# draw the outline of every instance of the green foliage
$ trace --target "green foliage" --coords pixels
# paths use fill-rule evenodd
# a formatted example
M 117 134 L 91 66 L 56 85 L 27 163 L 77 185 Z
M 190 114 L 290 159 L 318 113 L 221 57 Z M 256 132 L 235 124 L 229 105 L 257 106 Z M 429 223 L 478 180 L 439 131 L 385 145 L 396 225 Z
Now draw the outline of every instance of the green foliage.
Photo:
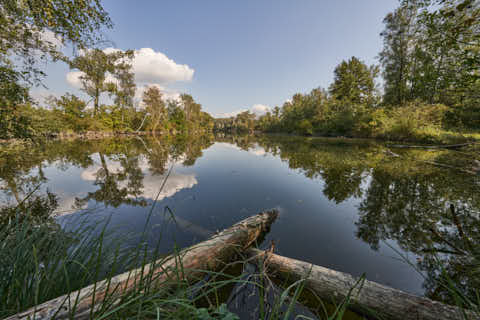
M 376 101 L 375 79 L 379 71 L 378 66 L 367 66 L 356 57 L 352 57 L 350 60 L 341 62 L 334 70 L 334 81 L 330 87 L 330 93 L 334 98 L 338 100 L 355 104 L 366 104 L 374 106 Z
M 185 132 L 187 123 L 185 111 L 177 101 L 172 100 L 170 101 L 169 101 L 167 105 L 167 109 L 169 124 L 170 129 L 176 130 L 174 131 L 182 133 Z
M 49 58 L 67 60 L 61 52 L 59 44 L 68 44 L 76 48 L 82 48 L 93 45 L 101 39 L 100 28 L 104 26 L 111 27 L 111 21 L 98 0 L 76 0 L 72 1 L 58 0 L 30 1 L 4 0 L 0 4 L 0 139 L 19 138 L 27 138 L 32 136 L 29 118 L 19 112 L 18 105 L 25 102 L 28 97 L 27 84 L 38 83 L 45 74 L 36 66 L 39 61 L 46 62 Z
M 480 5 L 478 1 L 466 0 L 439 0 L 437 1 L 402 1 L 400 7 L 387 15 L 384 21 L 385 29 L 381 34 L 384 41 L 384 47 L 380 55 L 385 83 L 384 98 L 384 104 L 395 106 L 401 106 L 410 101 L 420 100 L 430 104 L 442 104 L 456 108 L 451 115 L 452 124 L 461 127 L 478 128 L 480 115 L 477 103 L 472 103 L 472 99 L 478 101 L 478 92 L 480 77 L 479 69 L 480 65 Z
M 21 77 L 25 80 L 37 80 L 43 73 L 34 65 L 39 60 L 46 60 L 49 56 L 55 59 L 64 58 L 57 45 L 50 35 L 55 36 L 60 43 L 71 45 L 76 48 L 82 48 L 93 45 L 102 40 L 100 29 L 105 26 L 112 27 L 111 21 L 98 0 L 77 0 L 71 1 L 59 0 L 29 1 L 5 0 L 0 3 L 0 59 L 1 67 L 9 67 L 13 69 L 10 57 L 16 57 L 21 59 L 21 64 L 16 64 L 19 68 L 23 68 Z
M 207 311 L 209 310 L 205 308 L 200 308 L 195 311 L 196 315 L 195 314 L 195 319 L 202 320 L 239 320 L 240 318 L 236 315 L 230 312 L 227 308 L 225 304 L 221 304 L 215 311 L 211 312 Z
M 94 117 L 99 110 L 101 94 L 105 92 L 116 95 L 116 101 L 120 106 L 125 107 L 131 100 L 135 92 L 135 86 L 133 82 L 133 75 L 131 71 L 131 65 L 127 60 L 133 58 L 133 51 L 124 52 L 119 50 L 118 51 L 108 52 L 98 49 L 88 49 L 71 61 L 70 65 L 72 69 L 78 69 L 83 73 L 80 77 L 82 85 L 82 90 L 93 99 L 94 107 Z M 106 81 L 109 73 L 119 80 L 119 85 L 113 82 Z
M 0 139 L 21 138 L 27 138 L 31 136 L 31 131 L 29 127 L 30 123 L 30 119 L 19 111 L 19 105 L 28 101 L 28 89 L 23 86 L 19 83 L 20 79 L 20 74 L 12 69 L 4 67 L 0 67 Z
M 480 4 L 469 1 L 450 1 L 403 1 L 400 7 L 384 19 L 385 29 L 382 33 L 384 48 L 380 54 L 385 84 L 382 104 L 376 90 L 375 78 L 380 70 L 375 66 L 368 66 L 355 57 L 341 63 L 335 68 L 334 81 L 327 92 L 317 88 L 306 94 L 296 94 L 280 108 L 259 118 L 256 124 L 258 130 L 269 132 L 283 132 L 307 135 L 343 136 L 373 138 L 431 143 L 466 141 L 457 129 L 479 129 L 480 125 L 480 107 L 478 103 L 480 84 L 478 73 L 480 58 L 479 42 Z M 450 133 L 450 129 L 456 129 L 457 133 Z
M 63 131 L 67 131 L 80 132 L 85 131 L 88 127 L 88 122 L 86 110 L 86 103 L 75 95 L 67 93 L 59 98 L 54 98 L 51 102 L 54 107 L 53 112 L 60 121 L 62 123 L 59 128 Z
M 29 196 L 23 200 L 14 207 L 8 207 L 0 208 L 0 228 L 13 228 L 24 223 L 38 224 L 53 223 L 52 214 L 59 204 L 56 195 L 47 191 L 46 196 Z M 28 214 L 21 214 L 26 212 Z
M 315 89 L 309 94 L 296 94 L 290 102 L 286 102 L 282 108 L 278 117 L 268 113 L 257 120 L 257 129 L 268 132 L 283 132 L 307 135 L 340 136 L 385 139 L 389 140 L 434 143 L 462 142 L 467 139 L 460 134 L 448 133 L 452 121 L 452 115 L 457 113 L 455 109 L 439 104 L 427 104 L 420 101 L 412 101 L 402 106 L 390 107 L 373 107 L 367 104 L 355 104 L 347 99 L 341 100 L 321 94 L 319 90 Z
M 313 127 L 310 121 L 306 119 L 304 119 L 300 121 L 298 125 L 298 129 L 299 133 L 306 135 L 312 135 L 313 133 Z
M 221 132 L 226 132 L 233 133 L 231 132 L 242 133 L 253 133 L 256 125 L 255 115 L 249 111 L 245 111 L 240 113 L 234 117 L 219 119 L 215 119 L 215 123 L 213 129 L 214 131 Z

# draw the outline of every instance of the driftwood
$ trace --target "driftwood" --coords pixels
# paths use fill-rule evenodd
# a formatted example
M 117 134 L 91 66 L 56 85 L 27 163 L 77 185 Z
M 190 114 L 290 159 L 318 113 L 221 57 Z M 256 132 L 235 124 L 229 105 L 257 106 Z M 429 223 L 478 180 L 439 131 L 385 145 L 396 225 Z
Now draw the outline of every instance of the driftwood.
M 480 314 L 467 311 L 464 318 L 463 311 L 458 308 L 422 297 L 400 291 L 371 281 L 365 280 L 358 286 L 358 280 L 351 275 L 301 261 L 285 257 L 269 252 L 251 248 L 246 251 L 249 257 L 266 266 L 267 272 L 274 271 L 278 277 L 292 281 L 305 279 L 305 288 L 311 291 L 326 302 L 332 302 L 341 303 L 349 293 L 352 288 L 350 299 L 351 304 L 349 308 L 359 313 L 367 316 L 372 314 L 371 311 L 382 319 L 401 320 L 441 320 L 480 319 Z
M 92 311 L 98 310 L 102 301 L 107 297 L 113 301 L 129 291 L 134 289 L 145 276 L 153 277 L 156 285 L 163 289 L 176 284 L 178 278 L 193 281 L 200 278 L 204 275 L 204 270 L 215 270 L 231 261 L 239 251 L 243 251 L 255 242 L 269 227 L 277 217 L 277 211 L 269 211 L 250 217 L 198 244 L 183 250 L 174 256 L 165 258 L 141 268 L 118 275 L 110 279 L 101 281 L 79 290 L 38 305 L 28 310 L 9 317 L 5 320 L 24 319 L 66 319 L 71 317 L 71 313 L 75 311 L 75 319 L 89 319 Z
M 431 165 L 450 169 L 457 170 L 461 172 L 473 175 L 478 175 L 480 172 L 480 163 L 478 160 L 474 160 L 475 165 L 473 166 L 472 166 L 471 170 L 449 165 L 447 164 L 437 162 L 433 161 L 414 159 L 406 158 L 406 160 L 419 162 L 424 163 Z M 401 156 L 387 149 L 384 152 L 386 155 L 394 157 L 401 158 Z
M 423 145 L 425 146 L 417 145 L 389 145 L 389 147 L 396 148 L 410 148 L 429 149 L 458 149 L 467 146 L 475 144 L 477 144 L 476 142 L 473 142 L 469 143 L 456 144 L 446 145 Z

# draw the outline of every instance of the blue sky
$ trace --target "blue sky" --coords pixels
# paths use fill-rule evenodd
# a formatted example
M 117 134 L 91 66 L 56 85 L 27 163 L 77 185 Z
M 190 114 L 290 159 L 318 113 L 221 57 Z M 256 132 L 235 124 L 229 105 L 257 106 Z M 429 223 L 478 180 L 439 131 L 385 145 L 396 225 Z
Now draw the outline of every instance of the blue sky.
M 139 71 L 140 85 L 155 83 L 173 95 L 177 92 L 189 92 L 209 112 L 215 115 L 251 108 L 257 104 L 271 106 L 280 105 L 297 92 L 307 92 L 316 87 L 328 87 L 333 77 L 333 70 L 338 63 L 352 56 L 357 56 L 369 64 L 375 63 L 382 44 L 379 34 L 383 28 L 382 18 L 398 5 L 398 0 L 246 0 L 239 1 L 213 0 L 198 1 L 190 0 L 155 1 L 104 0 L 103 4 L 115 24 L 113 29 L 106 32 L 107 38 L 112 42 L 111 47 L 122 49 L 132 49 L 151 48 Z M 46 70 L 49 75 L 45 82 L 50 92 L 59 95 L 67 91 L 78 92 L 65 78 L 69 70 L 64 64 L 47 65 Z

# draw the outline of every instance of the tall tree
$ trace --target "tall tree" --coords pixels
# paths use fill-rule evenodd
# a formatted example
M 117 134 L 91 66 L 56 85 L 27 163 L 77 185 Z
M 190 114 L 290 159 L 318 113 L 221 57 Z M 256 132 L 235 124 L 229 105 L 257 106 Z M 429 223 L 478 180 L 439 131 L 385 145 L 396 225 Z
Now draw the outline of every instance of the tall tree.
M 149 86 L 145 91 L 142 98 L 145 108 L 151 119 L 151 131 L 155 133 L 157 129 L 167 118 L 167 112 L 166 108 L 165 103 L 162 97 L 162 94 L 158 87 L 154 86 Z
M 116 82 L 114 90 L 115 99 L 114 100 L 115 104 L 121 109 L 122 118 L 122 122 L 126 121 L 125 120 L 125 111 L 129 108 L 133 108 L 133 101 L 136 90 L 136 86 L 134 77 L 134 73 L 132 71 L 132 60 L 134 57 L 134 52 L 131 50 L 125 52 L 125 56 L 121 60 L 121 61 L 115 64 L 115 68 L 114 75 L 116 79 Z
M 406 102 L 411 96 L 411 71 L 415 72 L 416 60 L 412 52 L 414 52 L 416 36 L 416 20 L 418 11 L 418 7 L 415 1 L 406 1 L 392 13 L 387 14 L 383 21 L 385 25 L 384 31 L 380 34 L 383 39 L 384 46 L 379 56 L 383 68 L 384 88 L 384 103 L 392 105 L 400 105 Z
M 115 73 L 122 69 L 126 65 L 121 61 L 127 58 L 131 53 L 130 51 L 126 52 L 118 51 L 107 52 L 103 50 L 95 48 L 86 50 L 80 55 L 74 58 L 70 64 L 72 69 L 77 69 L 81 71 L 80 80 L 82 84 L 82 90 L 93 99 L 94 105 L 94 115 L 96 115 L 99 109 L 100 101 L 100 97 L 102 93 L 107 92 L 114 94 L 117 87 L 114 78 Z M 124 68 L 128 73 L 128 68 Z M 110 79 L 107 77 L 110 75 Z
M 339 100 L 359 104 L 365 104 L 372 105 L 375 101 L 376 92 L 375 79 L 379 71 L 378 66 L 368 66 L 356 57 L 353 57 L 347 61 L 343 61 L 334 69 L 334 81 L 330 87 L 329 91 L 332 96 Z
M 59 98 L 53 98 L 52 101 L 56 108 L 61 114 L 62 120 L 65 122 L 69 129 L 76 131 L 80 131 L 86 128 L 85 115 L 86 103 L 75 95 L 67 93 Z
M 196 103 L 192 96 L 188 94 L 182 94 L 180 97 L 184 110 L 187 123 L 190 126 L 199 120 L 200 120 L 201 105 L 197 103 Z
M 469 103 L 469 98 L 477 94 L 480 83 L 480 75 L 478 71 L 480 67 L 480 2 L 472 0 L 403 0 L 399 8 L 387 15 L 384 21 L 385 29 L 381 34 L 384 41 L 384 47 L 380 55 L 385 82 L 384 103 L 392 105 L 400 105 L 409 100 L 419 99 L 429 103 L 441 103 L 451 106 L 457 105 L 464 106 Z

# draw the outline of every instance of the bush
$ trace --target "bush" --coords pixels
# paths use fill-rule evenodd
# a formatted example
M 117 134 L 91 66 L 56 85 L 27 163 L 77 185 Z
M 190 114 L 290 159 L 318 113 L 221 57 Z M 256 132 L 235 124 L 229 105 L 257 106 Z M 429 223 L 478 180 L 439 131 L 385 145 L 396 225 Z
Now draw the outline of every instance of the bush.
M 300 121 L 300 122 L 298 125 L 298 133 L 305 135 L 312 135 L 313 133 L 313 126 L 309 120 L 303 119 L 305 120 Z
M 384 138 L 390 140 L 405 141 L 436 142 L 440 141 L 439 137 L 443 134 L 447 121 L 447 114 L 451 109 L 443 105 L 435 105 L 425 104 L 418 102 L 414 102 L 403 106 L 397 107 L 387 110 L 380 109 L 375 111 L 372 118 L 376 126 L 372 137 Z

